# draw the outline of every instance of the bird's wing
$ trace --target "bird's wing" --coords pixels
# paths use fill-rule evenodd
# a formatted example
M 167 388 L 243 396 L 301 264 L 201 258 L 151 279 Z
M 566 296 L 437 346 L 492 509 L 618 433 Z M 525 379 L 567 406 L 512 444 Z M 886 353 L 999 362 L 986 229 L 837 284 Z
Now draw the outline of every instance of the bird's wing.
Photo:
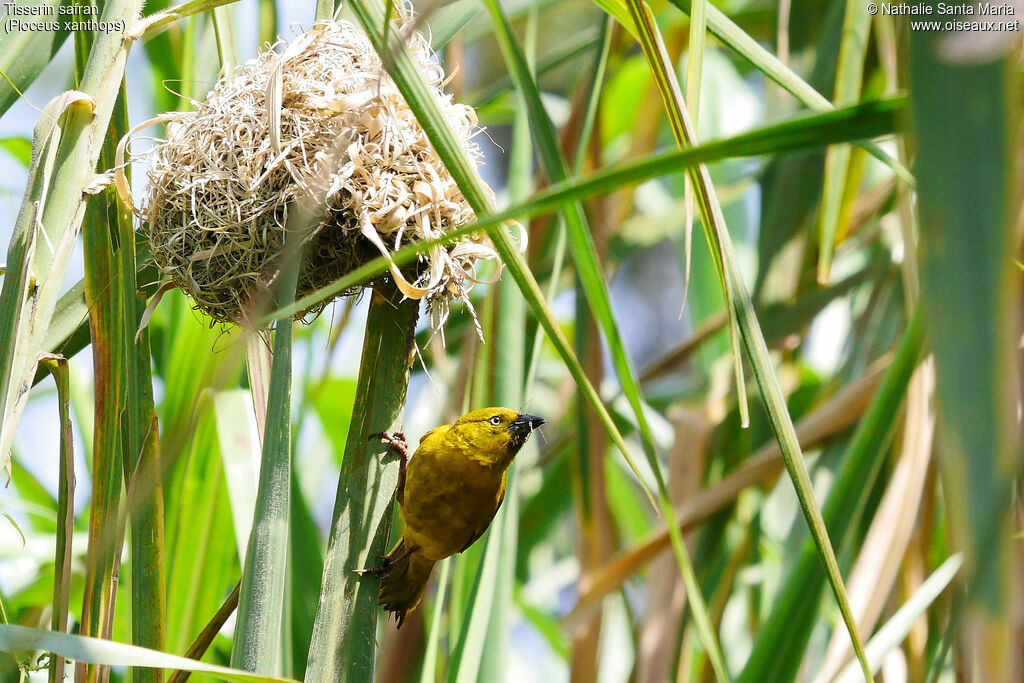
M 458 552 L 462 553 L 475 543 L 483 534 L 490 525 L 491 521 L 503 502 L 505 494 L 505 487 L 503 485 L 499 493 L 494 513 L 479 527 L 474 530 L 469 539 Z
M 441 436 L 451 429 L 451 425 L 441 425 L 425 433 L 420 439 L 419 444 L 422 445 L 427 441 Z

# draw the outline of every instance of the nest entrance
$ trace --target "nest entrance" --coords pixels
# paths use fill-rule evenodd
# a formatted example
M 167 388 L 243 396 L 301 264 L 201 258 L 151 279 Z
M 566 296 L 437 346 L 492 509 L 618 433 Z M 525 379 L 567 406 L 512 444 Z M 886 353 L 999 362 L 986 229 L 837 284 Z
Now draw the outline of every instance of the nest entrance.
M 250 61 L 223 78 L 194 111 L 176 115 L 167 128 L 167 138 L 152 151 L 148 194 L 142 213 L 155 262 L 166 276 L 191 295 L 197 307 L 218 321 L 250 326 L 250 308 L 263 298 L 278 275 L 290 212 L 301 202 L 315 217 L 305 237 L 297 297 L 312 293 L 372 259 L 413 242 L 434 239 L 476 217 L 438 156 L 363 32 L 348 22 L 330 22 Z M 392 276 L 406 296 L 427 299 L 435 325 L 442 324 L 452 301 L 466 297 L 476 278 L 478 260 L 498 258 L 485 236 L 465 238 L 445 248 L 433 248 L 403 273 L 392 267 Z M 412 30 L 407 41 L 411 52 L 439 96 L 439 101 L 451 127 L 472 160 L 481 163 L 482 152 L 473 138 L 480 131 L 474 111 L 441 92 L 444 74 L 424 36 Z M 326 301 L 298 314 L 319 313 Z

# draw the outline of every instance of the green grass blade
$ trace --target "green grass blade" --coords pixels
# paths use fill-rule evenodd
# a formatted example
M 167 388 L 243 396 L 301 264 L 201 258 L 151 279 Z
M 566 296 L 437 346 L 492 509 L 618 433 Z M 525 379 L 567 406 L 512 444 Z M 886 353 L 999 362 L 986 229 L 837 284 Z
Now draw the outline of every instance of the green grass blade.
M 369 308 L 355 402 L 340 473 L 330 539 L 324 565 L 319 607 L 314 624 L 305 679 L 308 683 L 331 681 L 369 681 L 373 680 L 379 583 L 376 577 L 353 572 L 375 565 L 386 550 L 399 462 L 379 440 L 367 441 L 371 433 L 400 430 L 411 362 L 409 341 L 419 302 L 402 298 L 396 287 L 389 281 L 375 287 Z
M 866 644 L 865 649 L 873 670 L 877 672 L 885 656 L 900 645 L 906 637 L 917 620 L 935 601 L 947 586 L 953 581 L 962 565 L 963 560 L 961 554 L 955 554 L 940 565 L 917 589 L 914 593 L 889 619 Z M 857 668 L 855 663 L 851 662 L 835 679 L 836 683 L 857 683 L 861 678 L 861 673 Z
M 660 493 L 664 494 L 664 485 L 644 407 L 643 398 L 614 317 L 593 239 L 581 205 L 576 203 L 565 207 L 566 226 L 579 280 L 594 315 L 606 337 L 619 380 L 637 418 L 649 463 L 658 481 Z M 495 25 L 495 30 L 514 81 L 525 99 L 537 146 L 547 174 L 553 182 L 565 182 L 568 178 L 568 166 L 559 150 L 555 130 L 544 109 L 537 86 L 529 72 L 525 59 L 513 35 L 510 23 L 495 0 L 487 0 L 486 4 Z
M 44 349 L 48 352 L 59 354 L 70 359 L 89 344 L 88 309 L 85 298 L 85 281 L 79 281 L 58 300 L 44 344 Z M 44 374 L 37 372 L 32 385 L 42 380 Z
M 336 7 L 335 0 L 317 0 L 315 8 L 315 17 L 317 21 L 322 21 L 331 19 L 335 15 Z M 337 4 L 340 5 L 340 1 Z
M 261 404 L 264 412 L 268 403 L 266 392 L 258 397 L 255 384 L 250 378 L 250 390 L 238 389 L 217 392 L 212 398 L 214 419 L 216 426 L 218 444 L 230 502 L 232 522 L 235 533 L 238 558 L 244 558 L 251 534 L 258 484 L 259 463 L 262 455 L 262 441 L 258 415 L 253 415 L 253 407 Z M 265 390 L 269 384 L 272 359 L 270 349 L 266 349 L 267 361 Z M 257 335 L 253 335 L 256 344 L 261 346 L 266 342 Z M 247 368 L 251 373 L 252 360 L 251 354 L 248 359 Z M 247 344 L 247 350 L 251 351 L 253 347 Z
M 640 37 L 640 41 L 669 116 L 669 123 L 678 147 L 691 147 L 697 144 L 695 131 L 692 126 L 687 127 L 687 120 L 683 113 L 686 108 L 675 74 L 650 11 L 641 0 L 626 0 Z M 709 240 L 712 250 L 713 260 L 721 282 L 725 296 L 736 386 L 742 427 L 749 424 L 746 384 L 744 377 L 739 327 L 735 310 L 735 289 L 730 279 L 724 273 L 720 246 Z M 690 168 L 688 179 L 697 196 L 702 220 L 707 231 L 714 229 L 724 232 L 724 220 L 708 174 L 702 167 Z
M 459 637 L 451 654 L 451 666 L 445 679 L 446 683 L 472 683 L 477 680 L 480 669 L 479 653 L 483 648 L 487 629 L 480 628 L 472 629 L 471 625 L 485 618 L 491 608 L 494 595 L 493 586 L 497 579 L 498 563 L 500 548 L 500 534 L 492 533 L 494 524 L 478 544 L 482 549 L 482 559 L 468 595 L 478 597 L 471 605 L 470 614 L 462 621 Z
M 690 179 L 695 188 L 706 235 L 722 279 L 734 336 L 742 337 L 774 431 L 781 447 L 788 471 L 831 585 L 867 680 L 872 680 L 835 557 L 821 513 L 814 500 L 810 481 L 793 424 L 774 370 L 760 326 L 734 257 L 730 238 L 706 165 L 690 169 Z M 649 11 L 641 0 L 626 0 L 639 31 L 644 51 L 661 87 L 661 93 L 679 146 L 694 146 L 696 138 L 666 53 Z M 735 358 L 742 422 L 746 422 L 743 412 L 743 380 L 739 357 Z M 724 667 L 715 666 L 721 678 Z M 675 530 L 674 522 L 670 519 L 670 531 Z
M 146 372 L 139 375 L 144 381 L 139 397 L 131 397 L 140 403 L 139 426 L 147 425 L 135 465 L 133 484 L 128 500 L 131 523 L 132 566 L 133 643 L 159 650 L 165 649 L 166 600 L 163 490 L 158 430 L 149 372 L 149 352 L 148 333 L 143 331 L 137 351 L 139 362 L 144 360 Z M 136 681 L 162 681 L 160 672 L 142 670 L 134 673 Z M 140 302 L 137 311 L 144 310 L 144 302 Z
M 669 520 L 675 552 L 686 583 L 688 595 L 704 642 L 720 679 L 728 678 L 715 636 L 710 624 L 693 568 L 674 519 L 674 515 L 645 411 L 644 399 L 627 355 L 611 306 L 593 239 L 580 204 L 572 204 L 565 208 L 566 226 L 579 280 L 593 314 L 606 338 L 620 384 L 636 417 L 648 461 L 657 481 L 660 507 Z M 526 102 L 538 149 L 548 175 L 554 182 L 565 182 L 568 177 L 568 167 L 560 153 L 554 128 L 543 107 L 536 84 L 531 77 L 524 58 L 512 34 L 511 26 L 495 0 L 487 0 L 487 6 L 492 16 L 497 36 L 514 79 Z
M 696 145 L 696 140 L 675 75 L 649 8 L 640 0 L 627 0 L 627 5 L 641 44 L 669 116 L 669 123 L 679 147 Z M 690 168 L 689 179 L 697 197 L 703 222 L 708 233 L 716 268 L 721 276 L 727 305 L 730 311 L 730 332 L 733 342 L 733 360 L 741 422 L 745 426 L 748 422 L 744 379 L 738 341 L 739 326 L 732 308 L 735 286 L 725 274 L 727 270 L 719 241 L 728 237 L 706 167 Z M 690 558 L 683 541 L 663 478 L 659 475 L 659 485 L 672 545 L 677 557 L 696 626 L 718 680 L 730 680 Z M 718 230 L 717 241 L 711 238 L 711 230 Z
M 70 417 L 70 402 L 69 375 L 66 358 L 56 357 L 43 362 L 54 377 L 58 393 L 58 406 L 61 432 L 60 443 L 60 466 L 58 478 L 56 545 L 53 588 L 51 630 L 55 632 L 66 632 L 68 625 L 68 613 L 70 598 L 71 565 L 72 561 L 71 544 L 74 528 L 74 514 L 73 505 L 75 482 L 72 427 Z M 54 655 L 49 664 L 49 683 L 63 682 L 64 661 L 62 657 Z
M 850 0 L 846 6 L 835 84 L 835 105 L 840 106 L 851 104 L 859 99 L 872 17 L 857 1 Z M 822 200 L 819 227 L 820 249 L 818 267 L 818 281 L 824 283 L 828 281 L 831 268 L 851 153 L 851 149 L 847 144 L 829 148 L 826 154 Z
M 107 561 L 116 573 L 124 532 L 119 510 L 121 485 L 108 477 L 123 476 L 132 538 L 132 644 L 158 649 L 164 648 L 163 518 L 160 470 L 150 367 L 148 336 L 136 343 L 134 336 L 145 304 L 137 299 L 135 234 L 132 217 L 111 186 L 106 188 L 89 200 L 83 225 L 83 244 L 85 248 L 85 299 L 87 303 L 92 344 L 96 401 L 95 408 L 94 457 L 93 508 L 92 531 L 101 528 L 88 552 L 102 573 L 94 578 L 87 572 L 86 582 L 96 593 L 86 593 L 87 614 L 94 620 L 85 633 L 110 637 L 110 610 L 116 588 L 105 576 Z M 99 157 L 100 169 L 114 166 L 117 143 L 128 130 L 127 98 L 123 81 L 115 101 Z M 76 59 L 79 73 L 93 42 L 91 35 L 79 31 L 75 36 Z M 140 681 L 162 681 L 160 672 L 142 671 L 134 675 Z M 116 465 L 108 460 L 117 457 L 122 461 Z
M 70 239 L 60 239 L 61 250 L 55 252 L 50 247 L 53 237 L 66 237 L 55 230 L 50 234 L 37 214 L 49 192 L 49 187 L 55 180 L 62 136 L 61 124 L 67 125 L 69 119 L 91 115 L 92 106 L 89 98 L 81 93 L 64 93 L 49 103 L 35 127 L 33 139 L 33 154 L 24 201 L 15 224 L 7 255 L 6 271 L 0 296 L 0 469 L 6 467 L 14 432 L 28 394 L 22 390 L 26 375 L 35 375 L 35 341 L 41 340 L 47 324 L 39 331 L 40 304 L 52 298 L 51 307 L 55 306 L 57 282 L 43 276 L 52 268 L 65 269 L 70 252 Z
M 208 414 L 195 425 L 190 451 L 180 458 L 172 477 L 166 502 L 167 536 L 167 649 L 172 652 L 184 652 L 209 615 L 214 612 L 237 579 L 239 572 L 234 533 L 213 417 Z
M 699 108 L 705 46 L 706 28 L 706 8 L 708 4 L 706 0 L 692 0 L 690 13 L 689 42 L 687 50 L 686 93 L 686 102 L 696 131 L 699 127 Z
M 187 649 L 184 656 L 190 659 L 201 660 L 222 628 L 237 609 L 240 590 L 240 581 L 239 581 L 212 618 L 208 621 Z M 178 669 L 168 679 L 168 683 L 183 683 L 192 673 Z
M 129 481 L 122 415 L 128 412 L 128 371 L 124 306 L 126 282 L 120 270 L 119 243 L 123 232 L 120 223 L 125 216 L 112 189 L 108 188 L 88 202 L 82 227 L 85 274 L 85 294 L 89 309 L 93 361 L 94 423 L 89 532 L 81 631 L 84 635 L 102 638 L 111 638 L 121 550 L 124 534 L 120 512 L 123 478 Z M 110 163 L 112 145 L 126 115 L 123 81 L 116 97 L 99 158 L 101 164 Z M 79 30 L 75 35 L 76 74 L 84 68 L 83 61 L 91 46 L 91 36 Z M 77 673 L 87 681 L 101 680 L 110 674 L 101 667 L 79 667 Z M 133 295 L 129 305 L 134 309 Z
M 420 679 L 420 683 L 433 683 L 438 679 L 437 665 L 441 639 L 441 627 L 444 603 L 448 588 L 451 582 L 451 566 L 453 562 L 449 557 L 439 563 L 440 568 L 438 578 L 436 595 L 433 601 L 433 608 L 427 629 L 427 637 Z
M 578 177 L 582 168 L 595 126 L 601 102 L 601 94 L 605 80 L 612 36 L 612 19 L 610 15 L 602 24 L 599 40 L 600 48 L 595 56 L 593 70 L 593 78 L 589 85 L 590 93 L 586 106 L 580 131 L 580 138 L 576 147 L 576 156 L 573 166 L 573 175 Z M 546 297 L 549 302 L 554 300 L 563 268 L 567 243 L 564 220 L 559 214 L 554 228 L 556 232 L 551 274 Z M 536 375 L 544 338 L 544 329 L 538 327 L 531 345 L 524 384 L 528 396 Z M 528 220 L 525 215 L 521 220 Z
M 440 7 L 428 17 L 431 44 L 434 50 L 440 50 L 461 30 L 480 14 L 482 8 L 477 0 L 455 0 Z
M 235 386 L 242 376 L 241 365 L 244 354 L 236 351 L 217 352 L 239 342 L 238 336 L 212 329 L 195 315 L 185 295 L 174 290 L 166 295 L 153 320 L 154 339 L 158 339 L 156 364 L 164 380 L 164 394 L 160 403 L 162 461 L 168 464 L 165 503 L 167 562 L 167 651 L 183 653 L 210 615 L 215 612 L 241 575 L 231 509 L 213 415 L 213 393 L 223 386 Z
M 91 181 L 123 74 L 128 44 L 117 31 L 99 35 L 91 50 L 78 90 L 56 97 L 38 123 L 34 140 L 34 168 L 30 170 L 27 191 L 18 216 L 8 254 L 7 270 L 0 298 L 0 384 L 0 465 L 5 460 L 27 393 L 20 388 L 34 376 L 36 360 L 52 316 L 75 237 L 84 214 L 84 186 Z M 140 0 L 113 0 L 105 5 L 101 21 L 133 23 L 140 9 Z M 30 292 L 28 288 L 30 273 L 35 282 Z
M 541 17 L 540 26 L 544 27 L 543 14 L 550 9 L 557 9 L 564 0 L 532 0 L 531 2 L 522 4 L 509 9 L 509 17 L 514 23 L 518 23 L 534 11 L 540 13 Z M 467 29 L 465 37 L 467 44 L 473 44 L 491 37 L 492 33 L 491 23 L 482 21 L 470 25 Z M 481 4 L 480 11 L 484 9 Z
M 801 117 L 741 135 L 689 149 L 653 154 L 634 162 L 611 166 L 578 179 L 554 184 L 534 195 L 522 204 L 490 214 L 434 240 L 405 246 L 392 255 L 398 265 L 406 265 L 433 246 L 447 244 L 459 238 L 521 216 L 535 216 L 553 212 L 567 202 L 610 193 L 625 185 L 639 183 L 652 178 L 683 172 L 691 166 L 727 158 L 753 156 L 769 153 L 781 153 L 817 148 L 830 143 L 873 137 L 893 132 L 906 105 L 905 98 L 897 97 L 847 108 L 831 113 Z M 332 283 L 305 296 L 289 307 L 273 314 L 295 313 L 386 271 L 387 261 L 380 257 Z
M 180 89 L 172 86 L 169 90 L 165 84 L 181 80 L 184 66 L 191 58 L 185 48 L 185 33 L 181 26 L 169 25 L 167 29 L 155 35 L 148 36 L 142 43 L 150 66 L 149 73 L 152 85 L 155 111 L 162 112 L 177 109 L 179 96 L 171 91 Z M 171 3 L 170 0 L 150 0 L 146 4 L 146 8 L 151 15 L 166 11 Z
M 895 430 L 900 405 L 910 378 L 920 359 L 922 344 L 921 316 L 917 312 L 909 321 L 893 360 L 849 444 L 842 465 L 823 508 L 822 516 L 841 549 L 847 545 L 864 510 L 867 498 L 884 460 L 882 456 Z M 796 676 L 804 655 L 807 641 L 816 622 L 825 577 L 815 536 L 814 543 L 805 543 L 797 562 L 787 578 L 768 619 L 758 633 L 753 650 L 738 680 L 744 682 L 771 680 L 788 680 Z M 863 673 L 865 656 L 861 663 Z
M 481 657 L 488 635 L 487 620 L 494 605 L 496 594 L 495 588 L 502 570 L 499 562 L 502 552 L 502 539 L 507 525 L 495 528 L 496 518 L 480 542 L 482 557 L 469 592 L 469 613 L 461 623 L 460 633 L 450 657 L 451 663 L 445 680 L 449 683 L 472 683 L 478 680 L 489 680 L 483 677 Z
M 0 625 L 0 651 L 12 652 L 42 650 L 56 653 L 78 662 L 107 666 L 150 667 L 165 669 L 175 669 L 207 673 L 221 680 L 243 683 L 293 683 L 288 679 L 259 675 L 201 662 L 145 648 L 94 638 L 11 625 Z
M 258 9 L 257 13 L 258 27 L 258 44 L 261 49 L 266 44 L 272 44 L 277 40 L 278 32 L 276 5 L 275 0 L 258 0 Z
M 654 472 L 660 478 L 660 469 L 657 463 L 655 450 L 643 406 L 643 398 L 628 357 L 611 305 L 593 238 L 581 205 L 574 203 L 566 206 L 564 214 L 569 242 L 580 282 L 594 315 L 606 337 L 619 380 L 635 414 L 643 437 L 646 454 Z M 513 79 L 525 100 L 537 148 L 548 176 L 552 182 L 566 182 L 569 176 L 568 166 L 559 149 L 555 129 L 543 106 L 537 86 L 531 75 L 524 56 L 513 35 L 511 25 L 496 0 L 485 0 L 495 26 L 495 31 Z
M 623 392 L 628 398 L 639 425 L 646 455 L 657 480 L 662 507 L 671 515 L 671 507 L 667 501 L 667 494 L 645 412 L 643 398 L 614 317 L 593 239 L 581 204 L 566 205 L 564 217 L 579 280 L 591 309 L 607 339 L 612 358 Z M 498 4 L 493 0 L 486 3 L 495 26 L 496 34 L 517 87 L 524 96 L 540 155 L 549 178 L 556 182 L 565 182 L 568 177 L 568 166 L 559 150 L 555 130 L 542 104 L 539 91 L 531 75 L 523 55 L 512 33 L 511 25 Z M 679 562 L 684 566 L 689 562 L 682 555 Z
M 610 16 L 614 17 L 618 23 L 631 33 L 634 38 L 637 38 L 637 34 L 636 27 L 623 0 L 594 0 L 594 2 Z
M 936 378 L 939 470 L 943 480 L 952 545 L 964 554 L 967 607 L 965 611 L 965 641 L 978 643 L 1006 632 L 1014 618 L 1005 599 L 1005 587 L 1015 574 L 1011 536 L 1016 527 L 1011 500 L 1020 463 L 1020 427 L 1017 411 L 1019 348 L 1020 279 L 1011 260 L 1018 246 L 1020 176 L 1015 153 L 1021 121 L 1018 90 L 1010 84 L 1016 68 L 1011 57 L 974 63 L 958 63 L 952 51 L 970 47 L 962 35 L 952 33 L 911 33 L 910 42 L 911 109 L 919 184 L 921 301 L 924 307 L 926 330 L 936 360 Z M 998 649 L 968 647 L 984 680 L 1014 679 L 1013 657 L 994 654 Z
M 291 429 L 292 341 L 293 320 L 289 317 L 278 318 L 274 336 L 274 350 L 268 394 L 261 466 L 252 526 L 243 568 L 237 622 L 231 657 L 233 667 L 276 676 L 282 666 L 281 654 L 283 619 L 282 610 L 285 603 L 291 515 L 292 446 Z M 277 294 L 279 305 L 287 305 L 293 301 L 299 270 L 299 254 L 289 254 L 284 265 Z
M 57 303 L 43 344 L 44 350 L 70 359 L 88 346 L 90 333 L 84 280 L 80 280 L 61 296 Z M 152 292 L 156 290 L 155 283 L 158 277 L 149 252 L 148 243 L 137 237 L 134 252 L 137 263 L 135 279 L 137 289 Z M 46 373 L 39 369 L 33 380 L 33 386 L 43 379 Z
M 535 71 L 540 76 L 578 57 L 599 41 L 598 32 L 587 28 L 569 37 L 554 49 L 539 59 Z M 483 88 L 466 96 L 466 100 L 478 108 L 482 108 L 493 102 L 514 86 L 512 78 L 506 74 L 496 79 Z
M 700 98 L 706 37 L 706 0 L 694 0 L 691 7 L 689 33 L 689 43 L 687 49 L 686 92 L 685 100 L 696 133 L 699 128 Z M 681 306 L 685 307 L 688 297 L 691 276 L 692 254 L 693 208 L 694 208 L 693 185 L 687 181 L 685 186 L 684 289 Z M 745 408 L 745 399 L 741 404 Z M 744 423 L 748 420 L 744 414 Z
M 291 593 L 291 628 L 292 666 L 291 675 L 297 677 L 303 675 L 307 665 L 312 631 L 319 599 L 319 585 L 323 570 L 324 562 L 319 529 L 312 515 L 309 504 L 302 492 L 297 479 L 293 473 L 291 498 L 292 502 L 290 551 Z
M 228 7 L 218 6 L 211 11 L 219 58 L 223 73 L 230 73 L 237 64 L 237 51 L 234 38 L 230 15 Z
M 405 46 L 399 41 L 395 30 L 383 31 L 384 10 L 365 0 L 355 0 L 350 6 L 378 52 L 385 55 L 384 61 L 397 85 L 451 174 L 478 217 L 493 213 L 492 202 L 488 191 L 468 157 L 454 137 L 438 107 L 435 95 L 430 89 Z M 589 383 L 565 336 L 544 300 L 543 294 L 520 252 L 502 227 L 491 225 L 487 231 L 504 265 L 515 280 L 528 304 L 544 328 L 560 356 L 598 414 L 614 442 L 638 477 L 642 481 L 629 449 L 594 387 Z
M 239 0 L 191 0 L 147 16 L 135 26 L 132 33 L 133 37 L 151 37 L 161 29 L 173 23 L 203 12 L 215 10 L 238 1 Z
M 111 365 L 121 376 L 117 383 L 118 405 L 115 418 L 119 420 L 122 464 L 131 536 L 132 644 L 159 650 L 164 650 L 165 600 L 163 536 L 164 527 L 162 477 L 150 361 L 149 333 L 145 330 L 136 335 L 145 306 L 145 296 L 138 293 L 136 242 L 133 218 L 111 186 L 92 199 L 86 220 L 84 242 L 92 242 L 103 249 L 87 249 L 86 264 L 100 267 L 101 295 L 90 309 L 97 316 L 101 307 L 110 307 L 111 323 L 118 330 L 111 337 L 115 344 Z M 129 130 L 126 90 L 123 83 L 112 113 L 108 134 L 100 155 L 100 168 L 114 167 L 118 142 Z M 135 680 L 142 682 L 163 680 L 159 671 L 141 671 L 134 674 Z M 99 225 L 92 225 L 88 215 L 98 203 Z M 91 294 L 87 276 L 86 298 L 97 299 Z M 98 236 L 88 239 L 90 232 L 97 232 Z
M 507 656 L 510 607 L 516 560 L 519 500 L 517 466 L 513 463 L 506 475 L 505 499 L 488 529 L 488 548 L 478 568 L 477 581 L 466 599 L 471 608 L 455 650 L 459 655 L 453 661 L 448 675 L 458 681 L 497 680 L 504 676 Z M 485 359 L 477 365 L 494 374 L 489 404 L 517 408 L 522 405 L 525 344 L 526 306 L 514 283 L 506 280 L 498 283 L 492 299 L 494 318 L 492 344 L 501 350 L 500 360 L 492 370 Z M 522 105 L 516 112 L 509 166 L 508 192 L 512 202 L 522 199 L 530 192 L 532 159 L 529 123 Z M 531 12 L 528 21 L 531 43 L 535 43 L 536 15 Z

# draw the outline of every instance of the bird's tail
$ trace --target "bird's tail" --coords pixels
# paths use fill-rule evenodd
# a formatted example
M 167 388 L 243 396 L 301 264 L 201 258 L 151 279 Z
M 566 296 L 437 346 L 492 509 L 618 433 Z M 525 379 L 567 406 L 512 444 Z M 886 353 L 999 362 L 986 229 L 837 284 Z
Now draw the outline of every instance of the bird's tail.
M 379 604 L 393 615 L 400 629 L 406 617 L 420 602 L 435 561 L 428 559 L 416 550 L 407 547 L 403 537 L 388 554 L 385 559 L 384 566 L 385 570 L 381 577 L 379 596 Z

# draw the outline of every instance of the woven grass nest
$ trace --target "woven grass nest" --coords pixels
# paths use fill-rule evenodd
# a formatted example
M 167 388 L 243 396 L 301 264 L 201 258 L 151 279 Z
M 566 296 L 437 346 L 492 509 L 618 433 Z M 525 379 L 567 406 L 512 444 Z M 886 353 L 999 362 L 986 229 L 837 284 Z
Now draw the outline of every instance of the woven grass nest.
M 147 199 L 140 212 L 156 263 L 164 275 L 191 296 L 196 306 L 217 321 L 253 327 L 253 306 L 263 300 L 279 273 L 289 211 L 303 201 L 314 217 L 306 234 L 297 297 L 317 290 L 372 259 L 412 242 L 435 238 L 476 218 L 363 32 L 348 22 L 327 22 L 285 44 L 279 43 L 222 78 L 195 111 L 168 115 L 167 137 L 148 153 L 151 166 Z M 454 300 L 464 299 L 475 281 L 478 260 L 498 258 L 485 235 L 432 249 L 402 273 L 392 262 L 391 275 L 406 296 L 426 299 L 434 327 L 442 325 Z M 429 82 L 438 91 L 441 108 L 470 158 L 481 164 L 482 153 L 474 138 L 480 131 L 474 110 L 443 93 L 444 73 L 426 39 L 417 31 L 407 30 L 407 45 Z M 297 319 L 317 314 L 329 302 L 323 301 L 297 314 Z

